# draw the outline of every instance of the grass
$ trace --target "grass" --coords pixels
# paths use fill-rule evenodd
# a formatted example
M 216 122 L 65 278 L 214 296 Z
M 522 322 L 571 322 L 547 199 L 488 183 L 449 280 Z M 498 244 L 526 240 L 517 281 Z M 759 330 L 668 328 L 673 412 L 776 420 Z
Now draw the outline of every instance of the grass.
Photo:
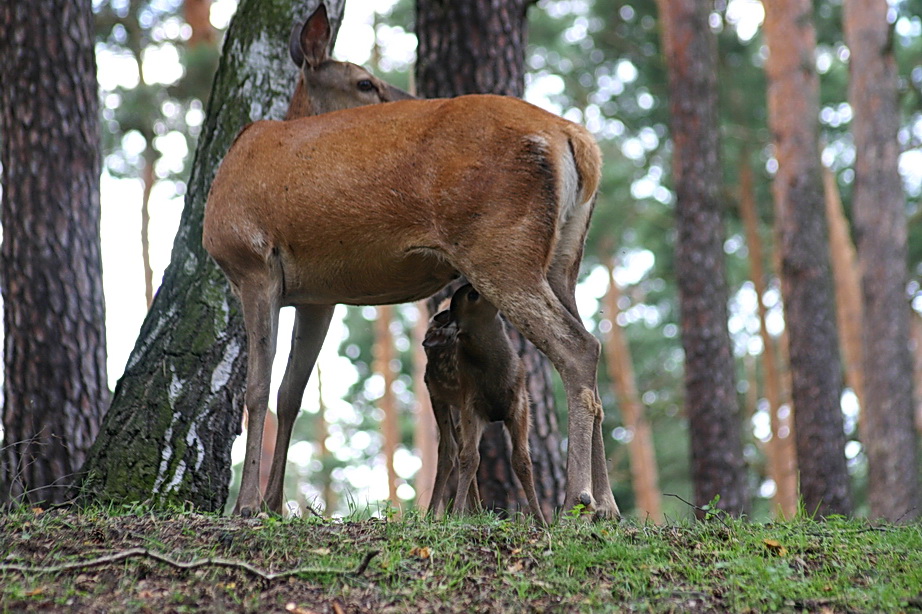
M 526 521 L 505 520 L 489 514 L 435 521 L 410 513 L 399 519 L 387 512 L 385 520 L 243 519 L 182 512 L 165 513 L 129 508 L 73 511 L 19 509 L 0 516 L 0 611 L 257 612 L 524 612 L 746 612 L 791 611 L 844 612 L 922 611 L 922 526 L 873 525 L 865 521 L 840 518 L 761 524 L 725 519 L 661 525 L 595 522 L 566 516 L 546 531 Z M 114 557 L 93 567 L 84 564 L 100 557 Z M 275 578 L 264 575 L 270 572 L 292 572 Z

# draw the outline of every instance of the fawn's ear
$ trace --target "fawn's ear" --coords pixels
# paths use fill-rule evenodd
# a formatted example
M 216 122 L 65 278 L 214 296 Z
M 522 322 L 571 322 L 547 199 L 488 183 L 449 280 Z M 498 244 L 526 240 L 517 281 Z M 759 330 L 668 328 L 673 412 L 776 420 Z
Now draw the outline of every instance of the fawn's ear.
M 432 322 L 440 326 L 444 326 L 450 323 L 451 319 L 449 310 L 443 310 L 432 317 Z
M 294 40 L 290 45 L 291 56 L 298 66 L 315 69 L 322 63 L 329 59 L 328 50 L 331 37 L 331 28 L 325 4 L 321 2 L 316 10 L 308 17 L 300 31 L 298 38 L 298 46 L 300 53 L 296 55 Z
M 457 336 L 457 328 L 451 318 L 451 314 L 447 309 L 436 314 L 431 320 L 422 344 L 424 348 L 446 347 L 452 344 L 455 340 Z

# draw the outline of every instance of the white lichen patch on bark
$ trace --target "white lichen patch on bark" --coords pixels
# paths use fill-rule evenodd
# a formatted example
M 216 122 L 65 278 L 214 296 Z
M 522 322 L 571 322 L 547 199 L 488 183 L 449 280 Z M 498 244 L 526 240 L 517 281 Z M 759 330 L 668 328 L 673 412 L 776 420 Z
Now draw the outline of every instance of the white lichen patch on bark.
M 232 339 L 225 348 L 224 354 L 212 374 L 211 381 L 211 389 L 212 394 L 217 394 L 227 383 L 233 374 L 233 365 L 240 353 L 241 347 L 239 343 L 236 339 Z

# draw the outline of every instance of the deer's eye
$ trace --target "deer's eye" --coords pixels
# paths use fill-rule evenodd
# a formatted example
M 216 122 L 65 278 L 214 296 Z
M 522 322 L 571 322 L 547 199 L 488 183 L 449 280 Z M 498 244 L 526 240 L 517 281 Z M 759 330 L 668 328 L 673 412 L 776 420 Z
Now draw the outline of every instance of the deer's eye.
M 357 87 L 359 91 L 364 92 L 369 92 L 375 89 L 374 85 L 371 80 L 367 79 L 362 79 L 357 82 Z

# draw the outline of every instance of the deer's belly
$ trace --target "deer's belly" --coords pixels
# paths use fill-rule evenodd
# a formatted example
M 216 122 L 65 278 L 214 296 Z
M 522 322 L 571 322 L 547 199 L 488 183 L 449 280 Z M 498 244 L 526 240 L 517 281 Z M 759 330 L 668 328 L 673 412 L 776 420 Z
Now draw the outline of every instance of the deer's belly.
M 399 303 L 419 300 L 433 294 L 457 276 L 455 269 L 443 259 L 432 253 L 417 253 L 393 255 L 363 253 L 359 248 L 348 258 L 332 258 L 309 261 L 307 265 L 287 264 L 283 260 L 285 304 L 337 304 L 370 305 Z

